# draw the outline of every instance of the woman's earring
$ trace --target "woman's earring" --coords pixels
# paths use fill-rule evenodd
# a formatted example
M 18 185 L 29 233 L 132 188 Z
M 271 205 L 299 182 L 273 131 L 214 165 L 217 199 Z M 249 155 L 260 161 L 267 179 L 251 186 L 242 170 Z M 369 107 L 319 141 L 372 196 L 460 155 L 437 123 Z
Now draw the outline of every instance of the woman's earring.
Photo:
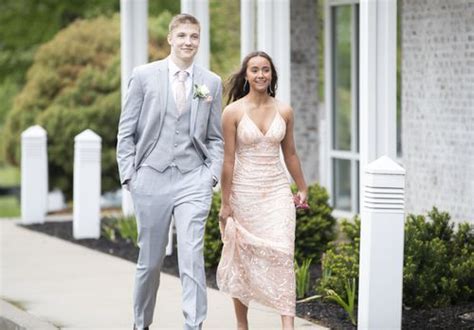
M 249 80 L 245 79 L 245 82 L 243 86 L 243 91 L 245 92 L 248 86 L 248 81 Z

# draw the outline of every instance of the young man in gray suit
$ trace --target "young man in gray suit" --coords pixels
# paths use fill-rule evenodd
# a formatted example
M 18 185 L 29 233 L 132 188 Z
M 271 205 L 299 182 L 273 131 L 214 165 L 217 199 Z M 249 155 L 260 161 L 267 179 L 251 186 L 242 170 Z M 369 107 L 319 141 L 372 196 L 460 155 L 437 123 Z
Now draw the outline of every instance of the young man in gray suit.
M 164 259 L 171 219 L 174 215 L 177 234 L 178 259 L 182 288 L 182 306 L 185 319 L 184 329 L 200 329 L 207 313 L 207 301 L 203 251 L 204 229 L 212 198 L 212 187 L 216 185 L 221 172 L 223 153 L 223 141 L 220 127 L 222 90 L 221 79 L 213 73 L 193 63 L 200 41 L 200 24 L 196 18 L 187 14 L 179 14 L 170 21 L 168 40 L 171 47 L 170 55 L 165 59 L 137 67 L 133 70 L 129 83 L 126 99 L 121 114 L 118 132 L 117 157 L 121 182 L 131 193 L 135 209 L 138 228 L 138 243 L 140 250 L 137 266 L 134 293 L 134 317 L 136 329 L 146 329 L 152 322 L 162 263 Z

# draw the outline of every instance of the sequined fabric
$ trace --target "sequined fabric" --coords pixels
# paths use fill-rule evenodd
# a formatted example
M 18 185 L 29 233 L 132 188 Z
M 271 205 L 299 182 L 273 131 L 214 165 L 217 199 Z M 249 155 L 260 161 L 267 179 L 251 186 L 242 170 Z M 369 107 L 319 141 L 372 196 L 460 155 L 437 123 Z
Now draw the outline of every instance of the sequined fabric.
M 217 272 L 217 283 L 220 290 L 226 292 L 248 306 L 251 300 L 276 309 L 281 315 L 295 315 L 295 280 L 293 264 L 295 231 L 295 211 L 288 179 L 280 157 L 280 143 L 285 136 L 286 124 L 281 115 L 277 112 L 267 132 L 263 134 L 247 114 L 244 114 L 237 128 L 236 156 L 230 201 L 233 212 L 233 218 L 229 218 L 222 236 L 224 244 L 222 255 Z

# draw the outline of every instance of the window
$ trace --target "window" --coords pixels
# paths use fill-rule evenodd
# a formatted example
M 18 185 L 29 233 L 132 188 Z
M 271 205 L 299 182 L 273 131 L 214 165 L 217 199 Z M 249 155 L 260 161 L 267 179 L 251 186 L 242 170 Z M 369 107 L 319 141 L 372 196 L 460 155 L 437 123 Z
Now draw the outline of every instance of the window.
M 358 84 L 358 39 L 359 31 L 358 27 L 359 9 L 357 1 L 328 0 L 326 11 L 326 80 L 327 85 L 325 90 L 327 103 L 327 117 L 329 121 L 328 133 L 329 153 L 328 175 L 330 179 L 328 183 L 331 202 L 335 209 L 353 214 L 359 212 L 359 137 Z

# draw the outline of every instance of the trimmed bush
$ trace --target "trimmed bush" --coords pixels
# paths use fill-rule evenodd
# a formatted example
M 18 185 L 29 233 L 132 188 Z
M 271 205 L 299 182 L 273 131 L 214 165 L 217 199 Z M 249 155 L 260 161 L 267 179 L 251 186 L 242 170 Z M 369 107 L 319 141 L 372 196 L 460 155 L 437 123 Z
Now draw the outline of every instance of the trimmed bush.
M 450 215 L 445 212 L 439 212 L 437 208 L 433 208 L 428 214 L 429 220 L 422 216 L 408 215 L 405 227 L 405 253 L 403 285 L 404 289 L 403 301 L 405 305 L 415 307 L 440 307 L 474 300 L 474 226 L 468 223 L 459 224 L 456 231 L 454 231 L 454 224 L 450 222 Z
M 322 254 L 327 248 L 330 241 L 334 240 L 336 236 L 335 227 L 336 222 L 335 218 L 331 215 L 332 209 L 329 204 L 329 196 L 325 188 L 316 183 L 308 186 L 308 202 L 310 209 L 306 211 L 297 211 L 296 224 L 295 249 L 295 258 L 300 264 L 306 259 L 311 259 L 318 263 Z M 292 191 L 296 192 L 296 186 L 292 185 Z
M 407 306 L 419 308 L 433 308 L 474 301 L 474 226 L 469 223 L 458 224 L 456 232 L 447 212 L 441 212 L 434 208 L 428 214 L 428 218 L 423 215 L 409 215 L 406 220 L 405 227 L 403 284 L 403 303 Z M 326 252 L 322 262 L 323 276 L 318 285 L 318 291 L 323 292 L 332 289 L 346 299 L 344 287 L 347 280 L 351 278 L 358 278 L 358 268 L 360 229 L 360 223 L 357 219 L 353 224 L 346 221 L 341 224 L 342 230 L 350 241 L 335 245 Z

